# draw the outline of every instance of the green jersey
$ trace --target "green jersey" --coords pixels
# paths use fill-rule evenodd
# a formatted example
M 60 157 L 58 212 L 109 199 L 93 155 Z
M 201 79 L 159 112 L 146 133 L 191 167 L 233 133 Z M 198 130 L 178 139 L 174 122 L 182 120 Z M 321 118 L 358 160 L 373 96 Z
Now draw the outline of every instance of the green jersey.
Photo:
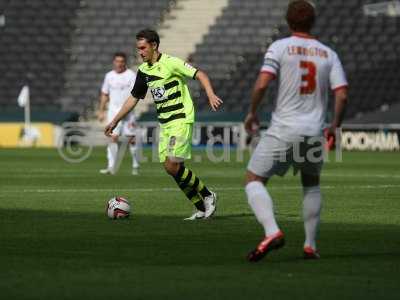
M 149 87 L 156 106 L 156 109 L 160 126 L 164 128 L 170 127 L 177 123 L 194 123 L 194 108 L 192 99 L 186 82 L 186 78 L 195 78 L 197 71 L 194 67 L 177 58 L 164 54 L 160 54 L 157 61 L 153 64 L 147 62 L 140 65 L 134 86 L 131 93 L 133 97 L 140 99 L 144 98 Z

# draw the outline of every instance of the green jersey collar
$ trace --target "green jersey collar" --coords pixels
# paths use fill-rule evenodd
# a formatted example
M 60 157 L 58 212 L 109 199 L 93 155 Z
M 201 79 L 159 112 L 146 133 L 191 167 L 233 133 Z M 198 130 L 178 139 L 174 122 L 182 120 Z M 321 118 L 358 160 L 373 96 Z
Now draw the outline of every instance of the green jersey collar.
M 159 54 L 156 61 L 157 62 L 161 59 L 162 53 L 159 53 Z M 150 62 L 148 62 L 148 66 L 150 67 L 154 65 Z

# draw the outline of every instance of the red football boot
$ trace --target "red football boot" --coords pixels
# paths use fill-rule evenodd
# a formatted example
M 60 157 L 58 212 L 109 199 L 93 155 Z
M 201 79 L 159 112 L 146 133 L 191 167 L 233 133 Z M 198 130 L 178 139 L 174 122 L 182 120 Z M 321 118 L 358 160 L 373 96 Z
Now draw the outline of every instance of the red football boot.
M 262 259 L 266 254 L 272 250 L 275 250 L 280 248 L 284 246 L 285 242 L 284 237 L 284 235 L 282 231 L 280 231 L 275 234 L 271 236 L 265 237 L 259 244 L 256 249 L 252 251 L 248 254 L 247 259 L 251 262 L 256 262 Z
M 304 259 L 318 259 L 320 258 L 320 254 L 319 254 L 318 250 L 314 250 L 312 247 L 306 246 L 308 247 L 304 247 L 304 256 L 303 254 Z

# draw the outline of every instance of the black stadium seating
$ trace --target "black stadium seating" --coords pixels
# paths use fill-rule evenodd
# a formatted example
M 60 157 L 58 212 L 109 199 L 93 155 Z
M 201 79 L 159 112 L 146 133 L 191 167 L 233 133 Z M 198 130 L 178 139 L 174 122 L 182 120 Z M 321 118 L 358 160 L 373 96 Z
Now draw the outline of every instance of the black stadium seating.
M 165 12 L 174 7 L 174 1 L 168 0 L 140 1 L 110 0 L 0 0 L 0 16 L 5 15 L 5 26 L 0 25 L 0 108 L 15 107 L 18 93 L 23 83 L 30 83 L 32 105 L 41 108 L 55 107 L 62 110 L 71 110 L 83 113 L 93 109 L 98 100 L 99 89 L 105 73 L 111 68 L 112 53 L 118 50 L 127 51 L 131 64 L 135 61 L 133 45 L 135 32 L 142 27 L 157 27 L 162 21 Z M 363 10 L 363 5 L 384 1 L 373 0 L 321 0 L 316 2 L 318 17 L 314 32 L 319 39 L 336 50 L 341 58 L 350 82 L 350 104 L 347 117 L 353 117 L 362 112 L 374 110 L 385 104 L 400 103 L 400 97 L 397 90 L 400 85 L 400 76 L 398 76 L 400 48 L 399 17 L 391 16 L 365 16 Z M 224 99 L 224 112 L 242 112 L 247 110 L 252 86 L 257 75 L 266 49 L 274 40 L 288 35 L 288 29 L 283 18 L 288 1 L 268 0 L 231 0 L 191 56 L 193 64 L 207 71 L 215 84 L 216 92 Z M 196 83 L 191 82 L 193 93 L 200 111 L 209 110 L 204 94 Z M 266 96 L 268 104 L 263 105 L 263 110 L 271 110 L 276 91 L 272 87 Z
M 380 1 L 340 0 L 336 1 L 321 0 L 316 2 L 318 13 L 318 19 L 313 33 L 322 41 L 338 52 L 347 73 L 350 85 L 350 104 L 347 113 L 348 118 L 359 112 L 373 110 L 380 107 L 384 103 L 388 104 L 400 101 L 400 97 L 397 88 L 400 83 L 400 77 L 395 74 L 400 66 L 399 54 L 400 50 L 399 17 L 377 16 L 366 16 L 363 12 L 363 4 L 382 2 Z M 269 1 L 259 0 L 249 1 L 231 0 L 229 5 L 200 45 L 197 45 L 195 53 L 191 55 L 196 65 L 208 71 L 216 84 L 216 89 L 219 95 L 225 100 L 224 107 L 225 111 L 243 111 L 247 110 L 252 86 L 259 70 L 265 51 L 272 41 L 288 35 L 288 29 L 283 19 L 287 1 Z M 266 96 L 268 104 L 263 106 L 263 110 L 271 110 L 276 91 L 272 88 Z M 198 87 L 194 92 L 197 97 L 206 98 Z M 206 101 L 199 101 L 201 110 L 207 110 Z
M 111 69 L 112 54 L 116 51 L 126 51 L 133 63 L 135 33 L 144 27 L 156 27 L 162 18 L 164 13 L 174 2 L 170 0 L 144 1 L 106 0 L 61 0 L 57 1 L 49 0 L 14 0 L 0 3 L 0 14 L 4 14 L 6 19 L 6 25 L 0 28 L 0 104 L 2 108 L 15 107 L 18 94 L 23 84 L 29 83 L 31 90 L 31 100 L 32 106 L 42 108 L 56 108 L 83 113 L 93 108 L 98 99 L 101 83 L 106 72 Z
M 79 0 L 47 1 L 39 1 L 19 0 L 17 1 L 7 1 L 0 12 L 5 16 L 5 26 L 0 27 L 0 104 L 4 109 L 6 106 L 15 107 L 18 94 L 23 84 L 29 83 L 31 90 L 31 101 L 36 105 L 46 107 L 58 106 L 55 102 L 63 92 L 65 71 L 69 61 L 69 56 L 67 50 L 70 46 L 71 35 L 73 31 L 72 21 L 79 4 Z
M 71 52 L 72 60 L 69 66 L 66 79 L 66 88 L 64 96 L 61 100 L 63 107 L 77 107 L 82 111 L 93 109 L 94 105 L 98 100 L 99 91 L 106 72 L 111 70 L 112 54 L 117 51 L 125 51 L 133 64 L 135 50 L 134 45 L 136 32 L 145 27 L 156 27 L 173 2 L 166 0 L 149 1 L 101 0 L 88 0 L 80 7 L 76 21 L 76 32 L 74 36 L 75 46 Z

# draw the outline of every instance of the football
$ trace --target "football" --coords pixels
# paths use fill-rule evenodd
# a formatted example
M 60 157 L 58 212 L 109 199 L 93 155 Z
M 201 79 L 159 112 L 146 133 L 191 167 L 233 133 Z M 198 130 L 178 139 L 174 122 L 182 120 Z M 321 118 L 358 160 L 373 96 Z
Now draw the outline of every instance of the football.
M 125 218 L 129 217 L 131 209 L 130 204 L 128 200 L 122 197 L 114 197 L 108 201 L 106 209 L 107 216 L 111 219 L 118 219 Z

